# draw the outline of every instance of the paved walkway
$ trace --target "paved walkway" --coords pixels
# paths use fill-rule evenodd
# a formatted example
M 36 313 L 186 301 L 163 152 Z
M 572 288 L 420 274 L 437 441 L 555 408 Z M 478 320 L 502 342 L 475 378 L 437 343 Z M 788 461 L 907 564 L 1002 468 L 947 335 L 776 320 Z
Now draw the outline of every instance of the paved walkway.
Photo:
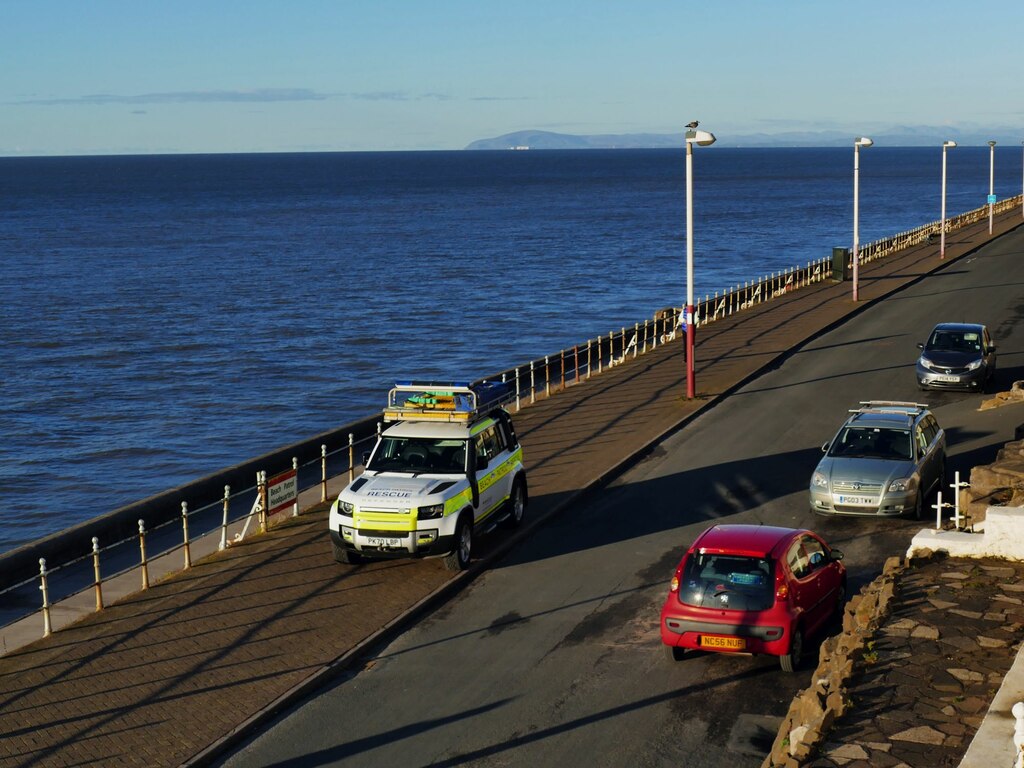
M 838 721 L 822 751 L 822 757 L 809 763 L 817 768 L 844 766 L 851 768 L 954 768 L 959 765 L 1017 655 L 1017 647 L 1024 636 L 1024 564 L 999 560 L 939 558 L 904 572 L 898 580 L 892 611 L 861 661 L 848 691 L 855 706 Z M 1013 720 L 1005 717 L 994 727 L 988 748 L 964 763 L 964 768 L 1011 768 L 1014 755 L 1011 745 Z
M 361 645 L 403 626 L 473 578 L 473 571 L 453 578 L 438 561 L 396 561 L 349 567 L 336 565 L 331 558 L 323 504 L 267 534 L 247 540 L 49 637 L 0 658 L 0 766 L 59 765 L 149 766 L 201 764 L 239 734 L 352 661 Z M 935 245 L 923 245 L 865 266 L 861 271 L 860 304 L 850 302 L 850 284 L 821 283 L 716 322 L 700 332 L 696 354 L 698 399 L 684 401 L 684 365 L 679 342 L 667 345 L 528 407 L 515 418 L 523 442 L 531 486 L 530 521 L 517 536 L 528 536 L 532 527 L 628 464 L 633 457 L 811 337 L 940 266 Z M 990 239 L 984 221 L 947 239 L 947 263 L 964 255 Z M 997 218 L 995 235 L 1005 233 L 1022 222 L 1018 211 Z M 515 542 L 507 537 L 484 541 L 485 556 L 496 556 Z

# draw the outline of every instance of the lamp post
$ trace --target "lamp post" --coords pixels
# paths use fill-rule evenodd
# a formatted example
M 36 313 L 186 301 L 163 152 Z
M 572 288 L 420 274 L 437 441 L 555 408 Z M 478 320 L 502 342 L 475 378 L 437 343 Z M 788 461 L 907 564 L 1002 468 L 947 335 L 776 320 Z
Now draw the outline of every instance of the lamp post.
M 990 149 L 990 186 L 988 198 L 989 212 L 989 234 L 991 235 L 993 231 L 994 194 L 994 149 L 997 142 L 993 140 L 988 142 Z
M 859 245 L 859 151 L 861 147 L 869 147 L 873 145 L 873 141 L 866 137 L 857 137 L 854 143 L 854 220 L 853 224 L 852 275 L 853 279 L 852 298 L 854 302 L 858 301 L 859 255 L 858 251 Z
M 947 162 L 946 155 L 947 149 L 954 148 L 957 146 L 956 141 L 948 140 L 943 143 L 942 148 L 942 184 L 941 207 L 941 223 L 940 246 L 940 259 L 944 259 L 945 247 L 946 221 L 946 194 Z
M 715 136 L 709 132 L 692 129 L 685 132 L 686 154 L 686 224 L 687 260 L 686 264 L 687 284 L 687 301 L 685 310 L 686 330 L 686 360 L 687 382 L 687 399 L 693 399 L 695 395 L 694 348 L 693 275 L 693 248 L 692 161 L 693 145 L 708 146 L 716 141 Z

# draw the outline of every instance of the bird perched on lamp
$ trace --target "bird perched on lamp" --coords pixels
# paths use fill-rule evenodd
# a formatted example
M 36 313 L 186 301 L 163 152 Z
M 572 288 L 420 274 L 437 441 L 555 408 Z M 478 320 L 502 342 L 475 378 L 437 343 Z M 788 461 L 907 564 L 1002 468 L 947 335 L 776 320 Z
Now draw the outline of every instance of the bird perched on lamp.
M 686 125 L 685 127 L 692 130 L 697 128 L 699 124 L 699 121 L 695 120 Z

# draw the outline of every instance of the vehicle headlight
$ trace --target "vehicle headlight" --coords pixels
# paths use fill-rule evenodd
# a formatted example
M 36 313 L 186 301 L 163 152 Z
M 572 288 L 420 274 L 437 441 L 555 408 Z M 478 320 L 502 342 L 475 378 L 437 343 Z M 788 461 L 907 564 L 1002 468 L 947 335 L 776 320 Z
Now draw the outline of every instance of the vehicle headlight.
M 926 357 L 922 356 L 919 361 L 923 367 L 929 370 L 935 370 L 936 366 Z
M 982 359 L 980 359 L 969 362 L 966 368 L 970 371 L 976 370 L 981 367 L 982 363 Z
M 338 504 L 338 513 L 345 516 L 351 517 L 353 513 L 354 509 L 354 505 L 349 502 L 343 501 L 339 499 Z
M 815 471 L 812 476 L 811 485 L 812 487 L 828 489 L 829 485 L 827 477 L 823 472 Z
M 433 505 L 418 507 L 418 519 L 430 519 L 442 517 L 444 510 L 444 503 Z
M 913 477 L 897 479 L 891 482 L 888 490 L 891 492 L 911 492 L 917 489 L 917 479 Z

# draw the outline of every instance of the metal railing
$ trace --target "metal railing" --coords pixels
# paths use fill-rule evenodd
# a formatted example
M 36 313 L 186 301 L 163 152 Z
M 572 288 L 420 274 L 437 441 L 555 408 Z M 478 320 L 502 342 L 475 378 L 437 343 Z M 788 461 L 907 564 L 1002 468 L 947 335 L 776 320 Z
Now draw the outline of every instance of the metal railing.
M 139 569 L 141 591 L 150 588 L 149 562 L 182 550 L 182 571 L 191 567 L 191 543 L 219 530 L 219 550 L 231 546 L 227 533 L 231 524 L 243 524 L 242 537 L 255 519 L 261 532 L 267 530 L 266 501 L 266 471 L 260 469 L 253 485 L 234 492 L 225 484 L 223 497 L 212 499 L 191 509 L 186 501 L 160 515 L 160 521 L 138 520 L 138 532 L 101 545 L 99 536 L 91 537 L 91 546 L 83 545 L 80 554 L 52 568 L 45 558 L 39 558 L 39 572 L 0 589 L 0 628 L 42 611 L 42 636 L 52 633 L 51 608 L 54 603 L 90 589 L 95 592 L 96 611 L 104 609 L 102 583 Z M 659 310 L 651 319 L 616 330 L 481 380 L 501 380 L 513 385 L 515 411 L 665 345 L 681 334 L 682 306 Z M 695 323 L 700 327 L 832 277 L 832 260 L 825 258 L 767 275 L 706 297 L 695 306 Z M 328 480 L 346 473 L 350 482 L 362 465 L 361 455 L 373 447 L 383 428 L 380 416 L 343 426 L 339 432 L 348 436 L 335 445 L 321 444 L 319 456 L 301 463 L 297 457 L 291 458 L 291 468 L 296 471 L 299 492 L 320 486 L 320 502 L 326 502 Z M 859 251 L 863 261 L 870 261 L 925 242 L 939 231 L 940 222 L 934 222 L 866 245 Z M 947 231 L 958 229 L 988 217 L 987 205 L 947 220 Z M 1020 195 L 995 205 L 998 214 L 1022 204 Z M 270 466 L 266 470 L 285 471 L 288 467 Z M 42 599 L 30 599 L 38 587 Z M 960 523 L 958 508 L 953 518 Z M 941 516 L 941 498 L 936 513 Z M 291 514 L 298 514 L 297 503 Z

